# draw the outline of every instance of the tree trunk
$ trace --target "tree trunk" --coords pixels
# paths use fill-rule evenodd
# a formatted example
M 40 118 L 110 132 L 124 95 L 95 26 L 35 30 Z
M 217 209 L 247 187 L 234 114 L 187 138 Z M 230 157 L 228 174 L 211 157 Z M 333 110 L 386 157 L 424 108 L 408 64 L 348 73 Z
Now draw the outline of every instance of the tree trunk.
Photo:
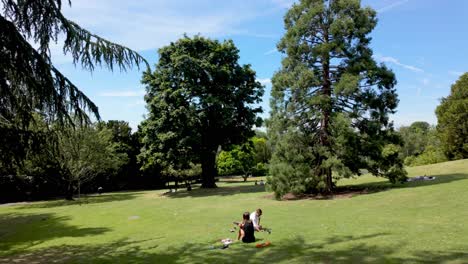
M 73 189 L 73 185 L 72 181 L 69 181 L 67 189 L 65 196 L 65 199 L 68 200 L 74 200 L 73 197 L 74 190 Z
M 215 177 L 217 176 L 216 163 L 216 150 L 209 150 L 202 153 L 202 161 L 201 159 L 202 167 L 202 188 L 215 188 L 217 187 L 215 183 Z
M 331 96 L 332 92 L 331 90 L 330 69 L 330 58 L 329 54 L 325 54 L 323 57 L 322 67 L 323 65 L 323 82 L 322 91 L 323 95 L 328 99 L 322 106 L 322 110 L 323 118 L 321 121 L 321 126 L 320 137 L 321 145 L 325 147 L 327 150 L 331 151 L 330 136 L 330 118 L 332 110 L 332 100 Z M 331 193 L 333 188 L 332 175 L 331 169 L 328 168 L 321 170 L 322 175 L 325 177 L 326 191 Z M 324 38 L 326 43 L 328 43 L 328 25 L 325 25 L 324 30 Z M 320 166 L 323 162 L 323 159 L 321 159 Z

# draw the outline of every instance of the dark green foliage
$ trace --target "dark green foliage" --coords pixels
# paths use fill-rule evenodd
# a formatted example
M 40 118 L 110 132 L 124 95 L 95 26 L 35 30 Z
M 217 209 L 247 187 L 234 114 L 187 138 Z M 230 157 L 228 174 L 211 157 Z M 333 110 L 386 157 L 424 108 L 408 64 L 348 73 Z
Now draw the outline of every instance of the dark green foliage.
M 142 178 L 140 174 L 140 168 L 137 162 L 137 156 L 140 151 L 140 145 L 136 134 L 131 133 L 131 128 L 127 121 L 111 120 L 104 122 L 97 123 L 97 130 L 108 129 L 112 135 L 111 141 L 115 148 L 116 153 L 127 155 L 128 158 L 118 169 L 114 174 L 106 173 L 108 174 L 100 175 L 94 180 L 94 185 L 102 187 L 108 191 L 113 190 L 119 190 L 131 188 L 142 188 L 141 184 Z
M 468 73 L 464 73 L 459 79 L 451 88 L 451 92 L 449 96 L 445 98 L 443 98 L 441 104 L 436 108 L 436 113 L 438 120 L 437 130 L 438 130 L 445 154 L 451 160 L 468 158 Z
M 175 171 L 188 169 L 194 164 L 201 164 L 202 170 L 203 187 L 216 187 L 214 179 L 217 173 L 215 159 L 218 148 L 241 143 L 254 134 L 252 127 L 260 124 L 261 120 L 256 117 L 257 113 L 261 112 L 261 108 L 252 106 L 260 101 L 263 93 L 263 87 L 255 78 L 255 73 L 249 65 L 239 65 L 239 52 L 232 41 L 220 42 L 197 36 L 193 38 L 185 37 L 159 50 L 159 60 L 154 73 L 146 72 L 143 77 L 143 82 L 147 88 L 146 100 L 149 112 L 148 119 L 142 123 L 143 147 L 140 159 L 143 164 L 143 169 L 165 171 L 168 167 Z
M 86 126 L 81 126 L 77 120 L 74 126 L 55 123 L 51 125 L 47 124 L 43 116 L 34 113 L 34 124 L 28 129 L 32 134 L 40 137 L 34 143 L 30 140 L 27 148 L 22 150 L 26 152 L 20 162 L 11 163 L 7 170 L 3 169 L 0 179 L 2 183 L 1 190 L 0 200 L 9 201 L 16 201 L 20 199 L 41 199 L 66 195 L 70 200 L 74 193 L 83 186 L 86 192 L 97 190 L 96 178 L 106 178 L 108 182 L 113 180 L 129 162 L 127 151 L 123 151 L 121 142 L 117 142 L 112 131 L 100 123 L 97 129 L 94 125 Z M 108 185 L 103 185 L 107 190 L 111 190 Z M 9 186 L 10 190 L 2 189 Z M 3 191 L 8 191 L 7 195 Z
M 66 190 L 67 199 L 71 199 L 76 190 L 79 194 L 81 186 L 94 180 L 97 176 L 105 174 L 110 175 L 116 175 L 118 171 L 124 164 L 128 163 L 128 155 L 119 151 L 120 145 L 112 140 L 113 136 L 112 131 L 104 126 L 98 129 L 94 125 L 86 126 L 81 126 L 77 122 L 74 127 L 68 126 L 55 126 L 49 131 L 50 135 L 50 141 L 56 143 L 47 147 L 47 159 L 51 160 L 54 164 L 58 165 L 60 173 L 57 175 L 46 175 L 50 178 L 59 176 Z M 36 163 L 31 168 L 41 167 L 41 163 Z M 30 175 L 34 175 L 33 171 Z
M 273 76 L 272 102 L 272 116 L 268 124 L 269 131 L 272 142 L 276 142 L 270 172 L 269 186 L 278 196 L 288 192 L 300 193 L 307 192 L 330 192 L 333 188 L 333 178 L 346 177 L 359 173 L 361 169 L 366 169 L 375 175 L 389 178 L 392 182 L 405 179 L 406 175 L 398 155 L 400 139 L 393 131 L 393 126 L 388 115 L 394 113 L 398 102 L 395 87 L 396 81 L 393 73 L 383 65 L 377 64 L 372 57 L 369 34 L 377 23 L 375 11 L 369 8 L 362 8 L 358 0 L 303 0 L 292 6 L 285 17 L 286 34 L 278 44 L 278 49 L 286 55 L 282 63 L 282 69 Z
M 58 0 L 31 1 L 21 0 L 1 0 L 2 6 L 0 13 L 0 132 L 5 136 L 4 141 L 17 142 L 17 147 L 13 148 L 9 145 L 1 145 L 2 153 L 9 153 L 7 159 L 1 161 L 6 164 L 11 164 L 16 159 L 24 158 L 25 153 L 31 140 L 37 142 L 34 136 L 27 130 L 33 119 L 33 112 L 39 112 L 44 114 L 49 122 L 57 120 L 61 123 L 73 124 L 77 119 L 81 123 L 90 121 L 87 112 L 91 112 L 99 120 L 98 107 L 72 83 L 53 66 L 50 56 L 50 45 L 58 40 L 58 36 L 62 34 L 66 37 L 62 51 L 72 56 L 75 64 L 80 64 L 84 69 L 93 70 L 95 66 L 104 65 L 113 70 L 114 64 L 123 70 L 134 65 L 147 64 L 143 58 L 132 50 L 105 40 L 91 33 L 65 18 L 61 12 L 62 1 Z M 35 49 L 27 40 L 31 40 L 39 46 Z

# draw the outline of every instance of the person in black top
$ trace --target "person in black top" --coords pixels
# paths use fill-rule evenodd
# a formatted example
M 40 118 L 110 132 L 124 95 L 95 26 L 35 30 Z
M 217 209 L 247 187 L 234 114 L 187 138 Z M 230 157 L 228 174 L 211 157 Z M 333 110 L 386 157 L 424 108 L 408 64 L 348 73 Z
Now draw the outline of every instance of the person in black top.
M 238 240 L 242 240 L 242 242 L 246 243 L 250 243 L 255 242 L 254 230 L 254 226 L 252 221 L 250 220 L 250 216 L 249 212 L 245 212 L 243 215 L 243 220 L 240 224 L 239 222 L 239 227 Z

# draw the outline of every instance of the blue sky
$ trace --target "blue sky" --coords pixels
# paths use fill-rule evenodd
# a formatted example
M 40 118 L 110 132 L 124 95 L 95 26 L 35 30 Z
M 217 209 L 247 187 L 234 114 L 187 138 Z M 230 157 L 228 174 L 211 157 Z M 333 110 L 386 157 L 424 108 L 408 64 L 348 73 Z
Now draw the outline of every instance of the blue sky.
M 283 16 L 294 1 L 287 0 L 166 0 L 74 0 L 71 7 L 65 7 L 63 11 L 66 16 L 98 35 L 136 50 L 148 60 L 153 68 L 157 60 L 157 49 L 178 39 L 185 33 L 189 35 L 199 34 L 216 39 L 233 39 L 240 51 L 241 64 L 250 64 L 257 73 L 257 79 L 266 85 L 266 91 L 262 105 L 264 109 L 264 118 L 269 115 L 269 97 L 271 86 L 270 79 L 276 70 L 280 69 L 281 55 L 275 48 L 277 43 L 284 33 Z M 468 71 L 468 35 L 465 30 L 468 23 L 468 0 L 362 0 L 363 5 L 370 6 L 378 11 L 379 23 L 371 35 L 373 39 L 371 46 L 376 60 L 386 63 L 396 74 L 398 82 L 397 88 L 400 100 L 397 114 L 392 116 L 396 126 L 407 125 L 415 121 L 426 121 L 435 125 L 437 121 L 434 111 L 441 98 L 448 95 L 451 86 L 463 72 Z M 91 73 L 82 70 L 80 66 L 75 67 L 68 56 L 63 55 L 59 44 L 51 48 L 54 62 L 68 77 L 98 105 L 103 120 L 126 120 L 135 129 L 143 119 L 146 112 L 144 101 L 144 86 L 140 83 L 141 71 L 136 69 L 126 72 L 110 72 L 106 69 L 98 69 Z

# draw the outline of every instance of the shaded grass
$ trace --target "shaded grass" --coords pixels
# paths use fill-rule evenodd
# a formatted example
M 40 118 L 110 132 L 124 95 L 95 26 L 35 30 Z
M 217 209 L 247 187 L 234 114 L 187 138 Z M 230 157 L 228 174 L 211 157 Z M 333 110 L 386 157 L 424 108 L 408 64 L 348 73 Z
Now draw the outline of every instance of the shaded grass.
M 109 231 L 111 229 L 95 227 L 80 228 L 66 224 L 71 218 L 67 216 L 57 216 L 53 214 L 44 213 L 42 214 L 10 214 L 0 215 L 0 251 L 5 251 L 14 250 L 16 251 L 28 248 L 32 246 L 38 245 L 46 241 L 62 237 L 84 237 L 98 235 Z
M 51 201 L 38 202 L 28 203 L 20 203 L 25 205 L 19 208 L 23 209 L 40 208 L 50 208 L 63 206 L 80 205 L 78 206 L 89 204 L 101 203 L 121 201 L 133 199 L 137 198 L 138 192 L 122 192 L 118 193 L 111 193 L 99 195 L 82 195 L 80 199 L 70 200 L 59 199 Z
M 152 247 L 142 246 L 146 241 L 130 241 L 122 240 L 96 247 L 90 246 L 61 246 L 53 247 L 42 250 L 2 259 L 0 263 L 48 263 L 53 259 L 55 263 L 185 263 L 265 263 L 290 262 L 292 259 L 294 263 L 467 263 L 462 261 L 468 258 L 468 253 L 461 251 L 415 251 L 411 255 L 403 257 L 393 255 L 406 245 L 396 245 L 384 248 L 377 245 L 369 245 L 365 241 L 372 238 L 385 239 L 385 234 L 370 234 L 372 235 L 356 236 L 332 237 L 316 243 L 309 243 L 301 236 L 287 239 L 268 248 L 260 249 L 247 248 L 239 244 L 233 245 L 226 250 L 213 250 L 198 244 L 188 243 L 181 246 L 168 248 L 161 252 L 150 252 L 154 249 L 158 249 L 157 245 Z M 332 250 L 326 249 L 343 243 L 353 243 L 351 247 Z
M 393 187 L 380 179 L 367 176 L 354 180 L 344 180 L 339 186 L 385 188 L 387 191 L 352 197 L 348 199 L 281 201 L 264 198 L 269 194 L 252 182 L 242 183 L 219 183 L 220 188 L 213 190 L 194 189 L 191 193 L 184 191 L 163 195 L 164 191 L 133 192 L 108 194 L 116 200 L 100 198 L 86 204 L 67 203 L 51 206 L 44 206 L 47 202 L 16 206 L 0 207 L 0 263 L 61 263 L 278 263 L 468 263 L 468 211 L 465 204 L 468 199 L 468 160 L 408 168 L 410 176 L 426 175 L 430 176 L 437 175 L 437 181 L 407 183 Z M 272 235 L 257 232 L 256 237 L 273 244 L 269 247 L 258 249 L 252 244 L 235 243 L 225 250 L 210 248 L 214 245 L 219 247 L 221 238 L 235 238 L 236 234 L 228 232 L 232 227 L 232 221 L 239 221 L 243 211 L 251 211 L 259 207 L 263 209 L 262 223 L 273 229 Z

